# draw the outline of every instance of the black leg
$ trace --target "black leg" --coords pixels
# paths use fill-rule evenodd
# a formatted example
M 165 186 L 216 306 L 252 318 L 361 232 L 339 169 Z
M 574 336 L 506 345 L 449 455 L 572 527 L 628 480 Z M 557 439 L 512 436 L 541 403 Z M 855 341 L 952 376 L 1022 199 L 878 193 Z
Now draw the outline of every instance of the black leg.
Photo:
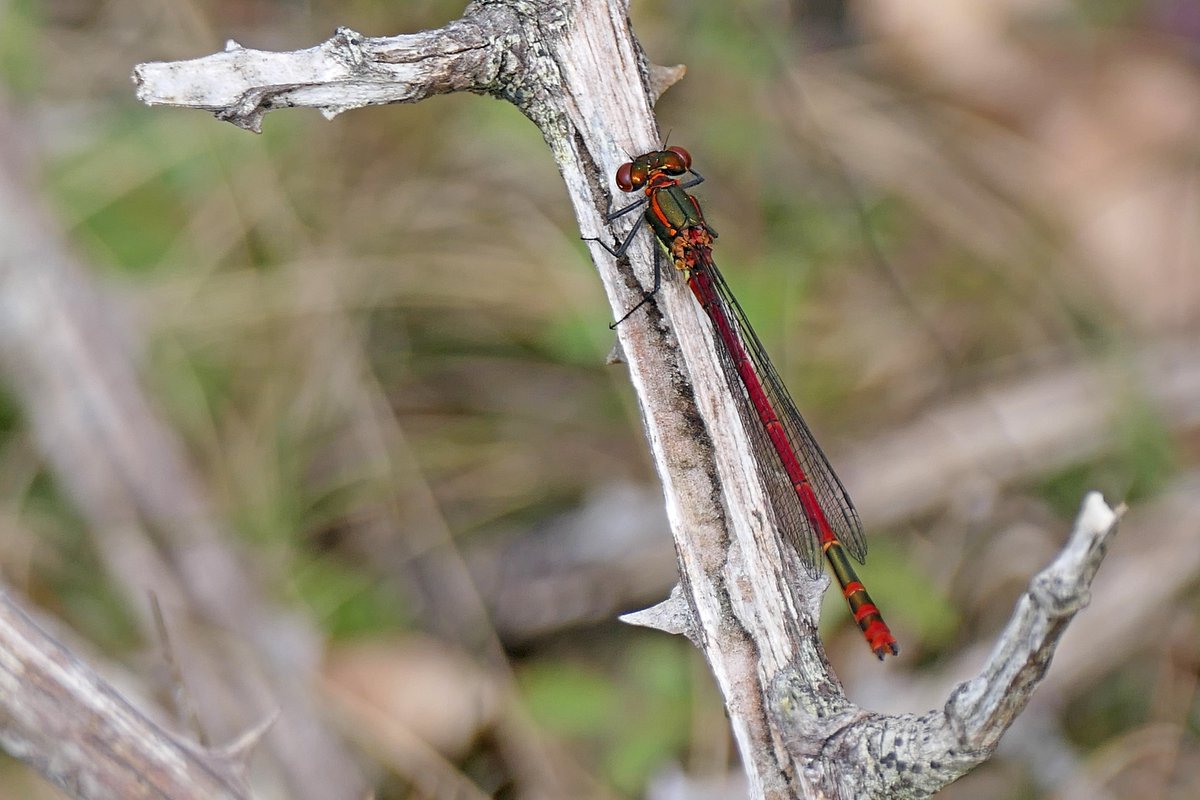
M 606 222 L 611 222 L 648 202 L 648 197 L 643 196 L 642 198 L 614 212 L 609 213 L 605 218 Z
M 595 237 L 580 237 L 584 241 L 594 241 L 598 243 L 611 255 L 618 258 L 624 254 L 630 245 L 633 238 L 641 227 L 640 224 L 635 226 L 617 248 L 609 247 L 602 239 Z M 611 222 L 625 214 L 642 206 L 648 201 L 648 197 L 644 197 L 606 216 L 604 221 Z
M 654 283 L 652 289 L 644 293 L 641 300 L 618 320 L 609 326 L 610 330 L 615 329 L 619 324 L 623 322 L 655 296 L 659 290 L 661 283 L 662 269 L 661 265 L 659 247 L 654 247 Z
M 603 240 L 593 237 L 589 238 L 581 237 L 582 241 L 593 241 L 597 243 L 615 258 L 619 258 L 623 256 L 631 244 L 633 239 L 642 228 L 640 223 L 632 228 L 624 240 L 615 248 L 608 246 Z
M 705 181 L 705 178 L 699 173 L 693 170 L 689 170 L 694 177 L 688 181 L 679 185 L 679 187 L 684 189 L 693 187 Z

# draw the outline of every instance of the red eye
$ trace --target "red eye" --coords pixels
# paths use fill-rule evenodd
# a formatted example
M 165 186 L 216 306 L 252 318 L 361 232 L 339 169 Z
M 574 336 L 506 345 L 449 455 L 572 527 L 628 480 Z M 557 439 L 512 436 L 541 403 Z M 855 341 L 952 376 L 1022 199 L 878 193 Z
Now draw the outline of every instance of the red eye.
M 625 163 L 616 171 L 616 180 L 618 187 L 623 191 L 628 192 L 633 190 L 631 172 L 633 167 L 632 163 Z
M 688 151 L 681 147 L 677 146 L 671 146 L 666 149 L 676 155 L 682 160 L 683 170 L 690 168 L 692 161 L 691 157 Z
M 645 167 L 640 165 L 636 166 L 632 163 L 625 163 L 618 170 L 616 174 L 616 181 L 619 188 L 626 192 L 629 192 L 641 187 L 644 183 L 646 179 L 646 174 Z

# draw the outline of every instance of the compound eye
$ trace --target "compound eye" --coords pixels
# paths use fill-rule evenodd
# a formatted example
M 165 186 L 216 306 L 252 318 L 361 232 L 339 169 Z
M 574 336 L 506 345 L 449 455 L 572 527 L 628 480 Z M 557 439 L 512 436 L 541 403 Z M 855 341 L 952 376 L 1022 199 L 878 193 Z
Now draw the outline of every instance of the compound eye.
M 625 163 L 618 170 L 616 174 L 616 181 L 618 186 L 622 191 L 629 192 L 641 187 L 645 183 L 646 177 L 646 172 L 644 166 L 636 166 L 632 163 Z
M 690 154 L 686 149 L 678 146 L 669 146 L 666 151 L 678 156 L 683 168 L 678 171 L 682 172 L 690 168 L 692 161 Z

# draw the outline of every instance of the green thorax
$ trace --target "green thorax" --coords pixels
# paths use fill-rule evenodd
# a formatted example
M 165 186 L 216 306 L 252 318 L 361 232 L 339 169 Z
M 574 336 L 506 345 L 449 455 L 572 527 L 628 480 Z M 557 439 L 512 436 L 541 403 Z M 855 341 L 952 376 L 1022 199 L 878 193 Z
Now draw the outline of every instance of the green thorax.
M 679 234 L 692 227 L 708 228 L 697 203 L 686 191 L 673 183 L 651 191 L 646 217 L 660 242 L 669 249 Z

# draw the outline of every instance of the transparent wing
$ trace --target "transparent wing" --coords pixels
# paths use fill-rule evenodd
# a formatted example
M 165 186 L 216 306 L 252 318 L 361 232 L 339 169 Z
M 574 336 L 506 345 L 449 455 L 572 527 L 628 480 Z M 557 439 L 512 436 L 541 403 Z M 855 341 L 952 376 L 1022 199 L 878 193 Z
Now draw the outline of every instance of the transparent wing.
M 732 334 L 752 366 L 752 375 L 747 376 L 739 369 L 734 348 L 722 341 L 718 349 L 727 378 L 763 470 L 764 481 L 778 522 L 787 538 L 809 568 L 814 571 L 820 570 L 821 553 L 820 526 L 813 513 L 806 509 L 784 464 L 785 453 L 781 455 L 779 441 L 773 441 L 761 420 L 762 412 L 756 405 L 756 397 L 764 397 L 780 423 L 792 455 L 808 482 L 832 533 L 861 564 L 866 557 L 866 544 L 860 519 L 846 491 L 804 420 L 719 270 L 708 256 L 693 265 L 693 288 L 717 331 L 719 340 Z M 746 384 L 756 379 L 762 391 Z

